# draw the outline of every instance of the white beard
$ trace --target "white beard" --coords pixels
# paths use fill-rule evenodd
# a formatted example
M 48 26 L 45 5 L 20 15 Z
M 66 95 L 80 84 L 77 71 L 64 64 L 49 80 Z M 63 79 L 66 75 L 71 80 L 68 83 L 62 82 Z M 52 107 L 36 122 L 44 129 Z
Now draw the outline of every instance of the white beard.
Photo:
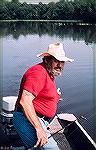
M 61 71 L 60 71 L 53 69 L 52 68 L 52 72 L 53 76 L 56 76 L 61 75 Z

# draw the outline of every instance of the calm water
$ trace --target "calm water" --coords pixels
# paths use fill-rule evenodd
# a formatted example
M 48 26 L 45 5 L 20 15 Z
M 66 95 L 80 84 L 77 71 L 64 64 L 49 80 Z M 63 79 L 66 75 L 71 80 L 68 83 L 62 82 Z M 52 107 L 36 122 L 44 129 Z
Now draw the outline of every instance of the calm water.
M 64 48 L 67 56 L 74 59 L 74 63 L 66 63 L 64 70 L 61 76 L 56 78 L 56 82 L 57 86 L 61 88 L 62 96 L 62 100 L 58 106 L 58 112 L 63 112 L 74 113 L 78 118 L 82 115 L 86 117 L 89 121 L 80 120 L 82 123 L 88 130 L 94 140 L 96 140 L 96 26 L 66 26 L 60 23 L 59 24 L 45 23 L 40 23 L 21 22 L 17 23 L 0 23 L 0 48 L 1 52 L 0 59 L 1 63 L 0 80 L 1 84 L 0 85 L 0 96 L 8 96 L 12 95 L 17 96 L 18 94 L 19 86 L 23 73 L 30 67 L 34 64 L 38 63 L 42 61 L 42 59 L 36 57 L 36 54 L 40 53 L 47 50 L 49 43 L 60 42 L 64 44 Z

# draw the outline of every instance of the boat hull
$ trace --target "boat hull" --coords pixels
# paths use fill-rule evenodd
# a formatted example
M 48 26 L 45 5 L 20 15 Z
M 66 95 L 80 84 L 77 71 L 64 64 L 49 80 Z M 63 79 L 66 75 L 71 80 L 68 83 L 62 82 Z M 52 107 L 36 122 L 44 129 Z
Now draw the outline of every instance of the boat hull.
M 72 149 L 75 150 L 96 150 L 96 144 L 84 129 L 79 123 L 77 120 L 73 122 L 62 120 L 63 119 L 58 119 L 59 122 L 64 129 L 64 132 L 63 132 Z

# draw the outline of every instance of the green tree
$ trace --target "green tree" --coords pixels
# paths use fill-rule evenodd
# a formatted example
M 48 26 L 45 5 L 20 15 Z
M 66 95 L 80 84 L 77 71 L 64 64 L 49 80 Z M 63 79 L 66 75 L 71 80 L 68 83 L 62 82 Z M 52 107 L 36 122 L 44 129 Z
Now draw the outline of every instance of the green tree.
M 13 0 L 10 2 L 15 3 L 19 3 L 19 0 Z
M 0 4 L 2 4 L 6 2 L 6 0 L 0 0 Z
M 7 6 L 3 4 L 0 4 L 0 20 L 11 19 L 9 13 Z
M 38 7 L 38 18 L 41 19 L 46 19 L 45 15 L 48 10 L 48 9 L 47 5 L 40 2 L 40 4 L 39 2 L 37 9 Z
M 72 1 L 64 0 L 60 0 L 60 1 L 56 3 L 52 2 L 48 4 L 44 4 L 40 2 L 37 6 L 37 4 L 31 4 L 23 3 L 23 4 L 18 1 L 20 0 L 13 0 L 10 2 L 9 2 L 6 0 L 0 0 L 0 19 L 30 19 L 30 20 L 34 19 L 34 20 L 36 19 L 41 20 L 39 19 L 57 20 L 71 20 L 69 19 L 78 20 L 83 20 L 85 22 L 96 22 L 96 0 L 76 0 Z

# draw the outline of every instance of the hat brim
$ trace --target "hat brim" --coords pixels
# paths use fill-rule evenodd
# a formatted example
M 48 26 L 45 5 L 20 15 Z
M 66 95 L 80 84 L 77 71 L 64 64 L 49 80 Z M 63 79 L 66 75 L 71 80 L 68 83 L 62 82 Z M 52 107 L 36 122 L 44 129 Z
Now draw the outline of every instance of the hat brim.
M 57 57 L 59 56 L 55 56 L 46 52 L 44 53 L 37 54 L 37 58 L 38 57 L 50 56 L 51 55 L 57 59 L 57 60 L 67 62 L 73 62 L 74 60 L 75 59 L 71 59 L 67 57 L 63 56 Z

